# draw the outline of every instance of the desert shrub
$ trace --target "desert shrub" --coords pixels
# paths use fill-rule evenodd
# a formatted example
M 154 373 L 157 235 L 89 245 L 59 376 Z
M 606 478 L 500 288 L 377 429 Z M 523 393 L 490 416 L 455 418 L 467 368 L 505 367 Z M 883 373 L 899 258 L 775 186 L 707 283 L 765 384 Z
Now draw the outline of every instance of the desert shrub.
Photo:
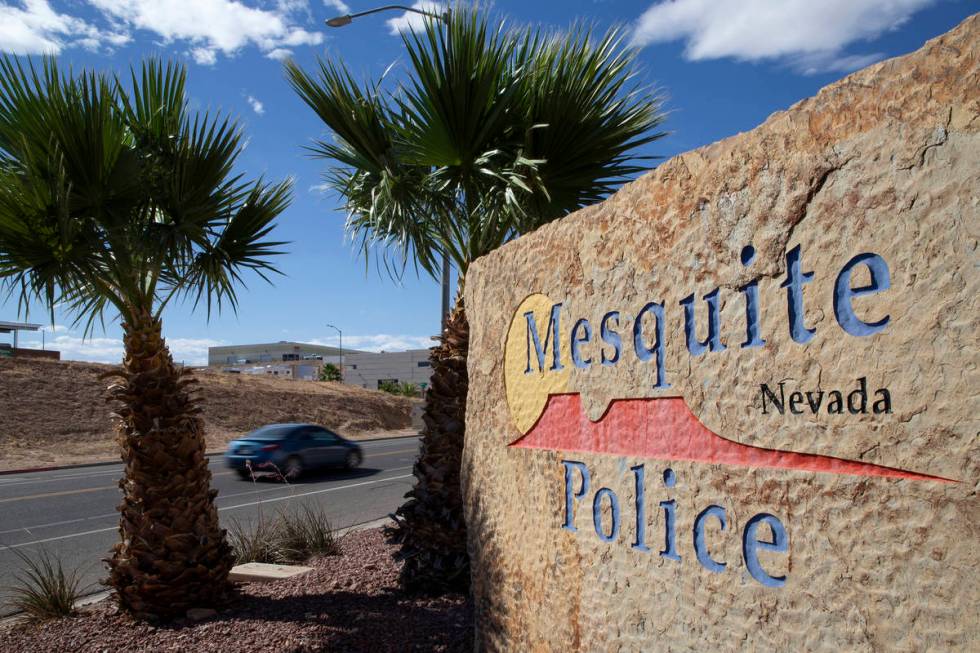
M 260 513 L 258 519 L 250 523 L 234 521 L 229 530 L 229 538 L 237 563 L 255 562 L 281 564 L 304 561 L 314 556 L 339 554 L 339 548 L 331 525 L 321 507 L 303 504 L 297 507 L 280 509 L 272 519 L 266 518 Z
M 379 390 L 392 394 L 396 395 L 400 394 L 400 386 L 398 383 L 391 381 L 382 381 L 379 385 Z
M 280 510 L 277 521 L 283 548 L 291 554 L 294 560 L 305 560 L 316 555 L 339 555 L 339 548 L 331 525 L 324 511 L 318 506 L 304 504 L 292 510 Z
M 14 574 L 15 584 L 10 588 L 11 604 L 14 608 L 25 613 L 31 618 L 40 620 L 64 617 L 73 614 L 75 604 L 82 594 L 81 580 L 77 569 L 65 570 L 60 559 L 42 548 L 36 559 L 16 550 L 12 551 L 26 564 L 26 571 Z
M 409 397 L 415 397 L 419 396 L 419 391 L 418 386 L 410 382 L 404 382 L 400 383 L 392 381 L 382 381 L 379 385 L 379 390 L 392 394 Z
M 338 382 L 342 380 L 340 367 L 332 363 L 326 363 L 321 367 L 319 379 L 321 381 L 329 381 Z
M 234 556 L 238 564 L 253 562 L 276 564 L 283 564 L 289 562 L 290 558 L 287 551 L 283 549 L 281 538 L 276 530 L 276 525 L 273 521 L 266 518 L 260 513 L 257 520 L 253 522 L 242 522 L 238 520 L 233 520 L 228 531 L 228 539 L 233 551 Z
M 407 397 L 415 397 L 419 396 L 419 391 L 418 386 L 413 383 L 407 382 L 403 382 L 400 387 L 400 394 Z

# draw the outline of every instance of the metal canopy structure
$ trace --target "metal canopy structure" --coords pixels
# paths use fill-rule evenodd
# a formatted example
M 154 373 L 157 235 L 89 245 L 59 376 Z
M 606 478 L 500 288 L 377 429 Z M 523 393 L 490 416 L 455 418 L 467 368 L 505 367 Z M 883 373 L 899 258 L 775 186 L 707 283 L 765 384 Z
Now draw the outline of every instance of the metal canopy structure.
M 42 325 L 38 324 L 14 322 L 0 321 L 0 333 L 13 333 L 13 348 L 18 349 L 18 331 L 38 331 Z

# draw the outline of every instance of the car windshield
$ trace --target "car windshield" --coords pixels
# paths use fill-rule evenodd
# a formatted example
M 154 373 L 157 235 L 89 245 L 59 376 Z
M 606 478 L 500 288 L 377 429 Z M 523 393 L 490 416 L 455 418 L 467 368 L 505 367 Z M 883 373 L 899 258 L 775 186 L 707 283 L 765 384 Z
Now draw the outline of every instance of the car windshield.
M 294 431 L 295 427 L 289 426 L 264 426 L 249 433 L 242 439 L 267 441 L 272 440 L 281 440 L 287 437 Z

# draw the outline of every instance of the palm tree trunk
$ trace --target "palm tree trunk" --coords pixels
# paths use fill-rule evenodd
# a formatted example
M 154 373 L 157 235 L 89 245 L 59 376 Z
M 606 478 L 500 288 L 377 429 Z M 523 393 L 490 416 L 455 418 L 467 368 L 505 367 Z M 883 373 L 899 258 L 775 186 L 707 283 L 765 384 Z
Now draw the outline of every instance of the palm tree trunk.
M 405 561 L 401 572 L 401 584 L 406 590 L 433 593 L 468 590 L 470 578 L 460 480 L 460 471 L 465 428 L 465 417 L 468 382 L 467 363 L 469 328 L 461 294 L 446 322 L 439 346 L 433 348 L 430 357 L 432 368 L 431 387 L 426 398 L 421 452 L 414 466 L 415 487 L 405 495 L 409 500 L 399 508 L 394 516 L 396 524 L 388 530 L 389 539 L 400 544 L 399 557 Z
M 119 484 L 123 492 L 119 530 L 121 541 L 113 547 L 108 582 L 116 591 L 120 605 L 139 618 L 155 620 L 181 616 L 191 607 L 215 607 L 228 597 L 228 575 L 234 560 L 219 521 L 214 501 L 217 491 L 210 489 L 211 475 L 207 463 L 202 419 L 187 386 L 197 382 L 190 377 L 190 370 L 176 368 L 161 333 L 161 322 L 144 311 L 136 320 L 124 324 L 125 358 L 119 381 L 109 388 L 109 399 L 122 403 L 117 412 L 117 433 L 126 472 Z

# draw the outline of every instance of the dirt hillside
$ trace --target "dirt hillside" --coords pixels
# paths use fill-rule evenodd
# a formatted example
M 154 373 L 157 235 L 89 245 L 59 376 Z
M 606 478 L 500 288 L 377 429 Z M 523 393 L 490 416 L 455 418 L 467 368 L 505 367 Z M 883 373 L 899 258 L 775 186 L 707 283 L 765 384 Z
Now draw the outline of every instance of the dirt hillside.
M 67 464 L 112 459 L 117 456 L 112 426 L 104 393 L 109 381 L 97 378 L 114 366 L 81 362 L 0 358 L 0 470 L 41 465 Z M 208 450 L 221 449 L 228 440 L 264 424 L 279 422 L 309 422 L 321 424 L 351 438 L 359 439 L 383 432 L 411 428 L 413 402 L 405 398 L 337 383 L 305 382 L 200 371 L 195 374 L 201 383 Z

